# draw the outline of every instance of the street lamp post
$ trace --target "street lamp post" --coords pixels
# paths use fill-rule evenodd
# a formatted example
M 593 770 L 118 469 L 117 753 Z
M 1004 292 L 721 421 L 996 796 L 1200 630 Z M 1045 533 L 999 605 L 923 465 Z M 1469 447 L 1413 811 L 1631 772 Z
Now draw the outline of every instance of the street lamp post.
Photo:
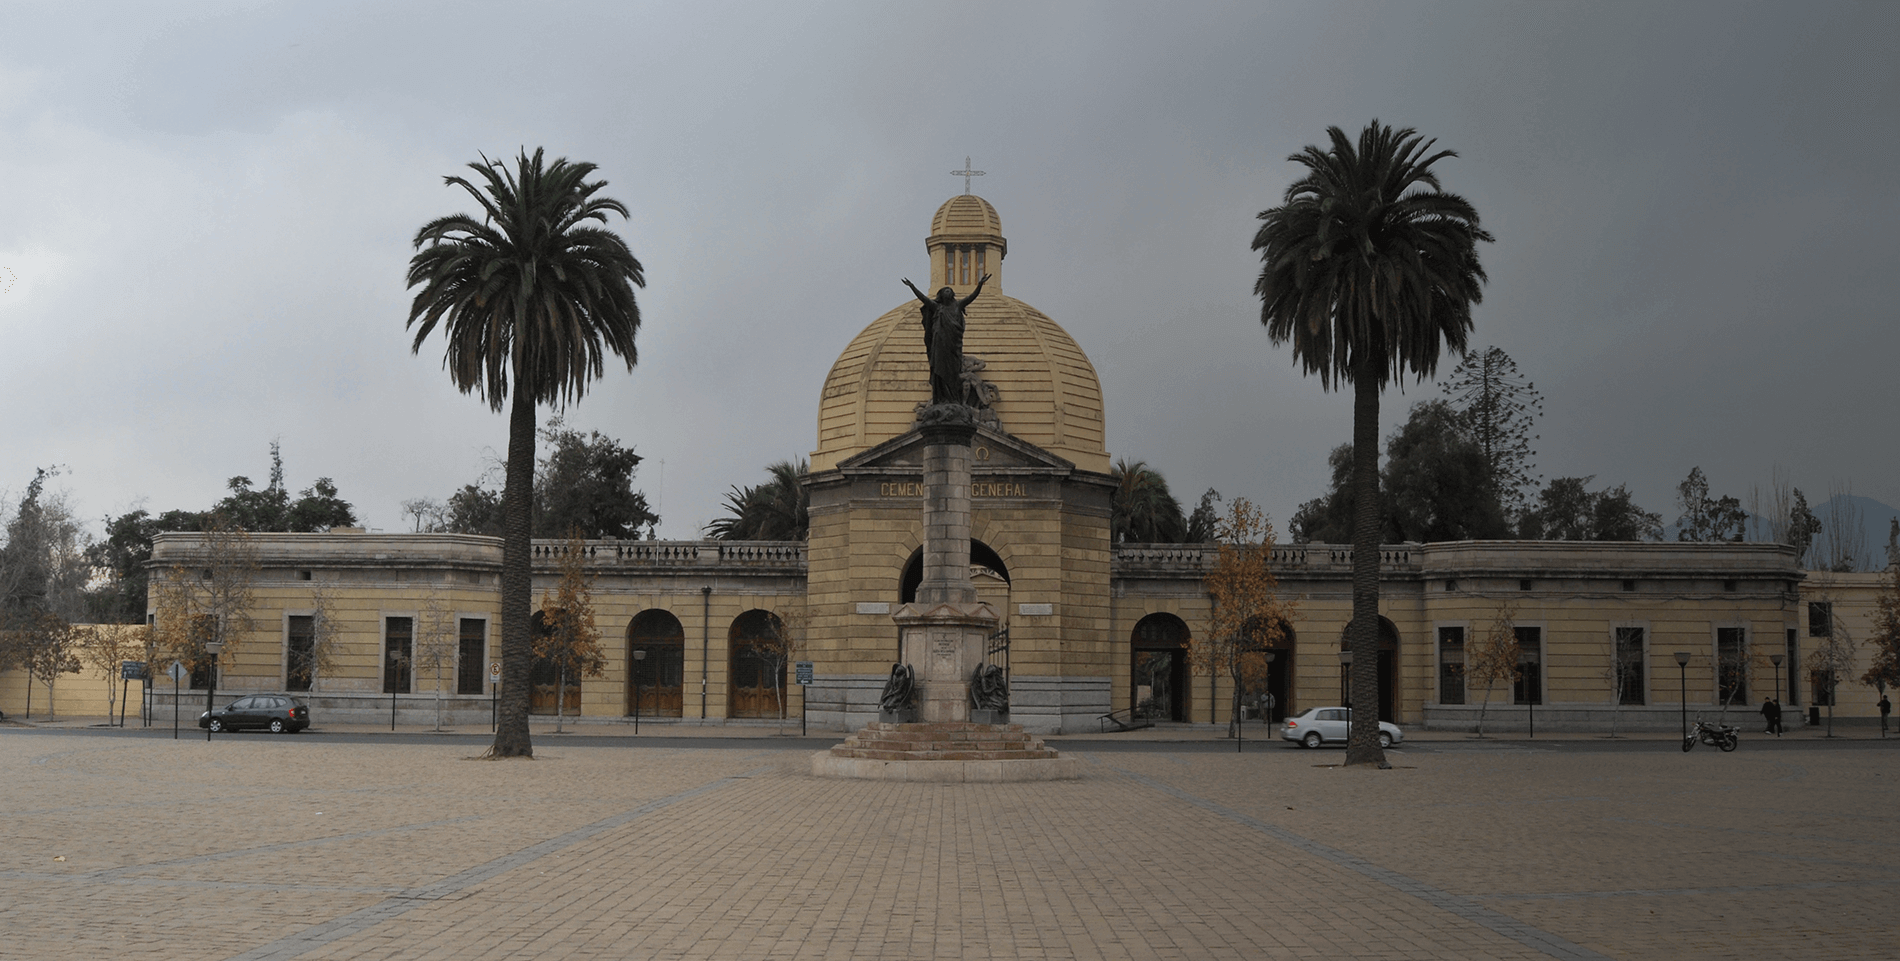
M 1779 669 L 1786 655 L 1779 653 L 1769 655 L 1769 659 L 1774 667 L 1775 675 L 1774 699 L 1776 703 L 1776 714 L 1775 732 L 1778 737 L 1781 732 L 1779 701 L 1783 693 L 1779 682 Z
M 214 708 L 214 701 L 217 678 L 217 658 L 223 646 L 223 642 L 218 640 L 206 640 L 203 646 L 205 654 L 209 660 L 208 666 L 206 739 L 208 743 L 211 739 L 211 731 L 209 714 Z
M 646 649 L 636 649 L 631 652 L 634 663 L 633 677 L 635 698 L 634 725 L 634 732 L 637 737 L 638 732 L 641 706 L 640 669 L 647 654 Z
M 1679 666 L 1680 680 L 1680 698 L 1682 735 L 1686 740 L 1688 733 L 1686 715 L 1686 666 L 1692 656 L 1690 652 L 1677 651 L 1673 654 Z
M 1343 706 L 1351 709 L 1351 692 L 1350 671 L 1353 660 L 1353 652 L 1342 645 L 1338 655 L 1341 668 L 1342 685 L 1341 689 Z

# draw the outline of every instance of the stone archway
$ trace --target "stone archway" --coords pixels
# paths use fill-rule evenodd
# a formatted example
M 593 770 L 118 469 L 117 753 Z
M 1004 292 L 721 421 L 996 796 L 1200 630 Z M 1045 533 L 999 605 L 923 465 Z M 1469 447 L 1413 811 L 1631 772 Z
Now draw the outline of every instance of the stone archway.
M 1191 636 L 1187 624 L 1173 613 L 1159 612 L 1144 616 L 1134 627 L 1130 641 L 1130 707 L 1138 717 L 1150 717 L 1156 720 L 1183 721 L 1190 720 L 1191 674 L 1187 658 Z
M 1267 665 L 1267 678 L 1264 684 L 1243 685 L 1240 693 L 1244 707 L 1252 706 L 1255 711 L 1263 694 L 1272 694 L 1272 708 L 1265 712 L 1265 720 L 1270 723 L 1277 723 L 1297 711 L 1294 697 L 1299 693 L 1296 683 L 1297 634 L 1289 623 L 1280 621 L 1280 639 L 1273 646 L 1260 648 L 1261 652 L 1273 654 Z M 1243 628 L 1243 636 L 1252 637 L 1257 622 L 1251 619 Z
M 1400 637 L 1393 622 L 1381 614 L 1378 627 L 1379 652 L 1376 678 L 1380 721 L 1395 723 L 1398 709 L 1398 671 Z M 1341 677 L 1340 705 L 1350 706 L 1350 680 L 1343 671 Z M 1340 640 L 1342 647 L 1347 643 L 1350 623 L 1341 631 Z
M 651 717 L 681 717 L 683 708 L 684 678 L 683 658 L 685 638 L 683 626 L 677 617 L 665 609 L 649 609 L 640 613 L 630 621 L 626 631 L 629 672 L 627 680 L 627 714 Z M 636 660 L 633 656 L 634 651 L 643 651 L 646 657 Z
M 729 629 L 728 718 L 763 718 L 784 716 L 786 663 L 772 648 L 779 625 L 777 616 L 767 610 L 753 609 L 744 612 L 734 619 Z
M 998 629 L 1007 629 L 1010 623 L 1012 587 L 1008 568 L 996 550 L 980 540 L 972 539 L 970 556 L 974 583 L 980 600 L 990 603 L 999 615 Z M 899 600 L 900 604 L 914 603 L 922 578 L 922 545 L 912 551 L 901 570 Z M 902 660 L 901 647 L 901 632 L 894 633 L 892 644 L 893 660 Z
M 569 670 L 564 677 L 558 664 L 553 659 L 537 656 L 531 661 L 529 713 L 549 715 L 559 713 L 577 716 L 581 710 L 581 679 L 578 671 Z M 536 637 L 544 636 L 553 629 L 545 621 L 545 612 L 537 610 L 531 617 L 531 630 Z

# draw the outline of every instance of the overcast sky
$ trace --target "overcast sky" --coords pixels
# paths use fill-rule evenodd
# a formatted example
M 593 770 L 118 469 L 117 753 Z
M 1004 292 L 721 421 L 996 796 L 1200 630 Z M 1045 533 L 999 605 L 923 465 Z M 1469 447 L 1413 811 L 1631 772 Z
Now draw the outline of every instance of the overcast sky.
M 1352 399 L 1302 375 L 1259 325 L 1251 234 L 1297 173 L 1287 155 L 1373 118 L 1415 128 L 1461 155 L 1439 165 L 1446 188 L 1469 197 L 1498 241 L 1481 250 L 1489 278 L 1472 343 L 1501 345 L 1546 395 L 1538 470 L 1630 485 L 1642 505 L 1672 517 L 1673 485 L 1699 464 L 1716 492 L 1742 496 L 1779 466 L 1818 503 L 1834 483 L 1898 504 L 1896 264 L 1900 262 L 1900 4 L 1029 3 L 484 4 L 461 3 L 4 4 L 0 11 L 0 487 L 16 497 L 36 466 L 65 465 L 61 483 L 83 515 L 209 506 L 231 475 L 268 476 L 268 443 L 279 438 L 293 491 L 331 475 L 370 527 L 400 529 L 403 499 L 447 494 L 480 476 L 506 441 L 506 419 L 450 386 L 436 341 L 410 355 L 403 272 L 420 224 L 472 206 L 441 177 L 523 146 L 594 163 L 633 217 L 616 224 L 647 268 L 637 369 L 611 371 L 566 418 L 629 443 L 647 458 L 637 480 L 663 512 L 662 537 L 696 538 L 730 485 L 758 483 L 766 463 L 811 451 L 820 384 L 836 355 L 869 321 L 908 298 L 898 278 L 928 273 L 923 242 L 933 209 L 964 186 L 948 173 L 972 156 L 1010 242 L 1006 289 L 1061 322 L 1090 355 L 1104 382 L 1110 452 L 1159 467 L 1187 505 L 1207 486 L 1261 501 L 1278 524 L 1326 486 L 1326 453 L 1349 436 Z M 1387 429 L 1438 388 L 1428 381 L 1385 395 Z

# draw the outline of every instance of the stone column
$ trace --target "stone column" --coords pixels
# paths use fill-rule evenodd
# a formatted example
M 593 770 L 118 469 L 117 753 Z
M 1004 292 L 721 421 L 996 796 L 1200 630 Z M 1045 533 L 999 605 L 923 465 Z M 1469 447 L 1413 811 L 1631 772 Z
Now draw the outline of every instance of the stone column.
M 904 605 L 892 616 L 900 628 L 902 657 L 916 673 L 920 719 L 926 723 L 969 721 L 970 714 L 969 687 L 971 676 L 984 659 L 984 645 L 1000 619 L 990 606 L 979 602 L 970 575 L 970 451 L 976 428 L 972 410 L 961 405 L 945 404 L 927 408 L 920 417 L 924 442 L 924 515 L 923 574 L 914 603 Z

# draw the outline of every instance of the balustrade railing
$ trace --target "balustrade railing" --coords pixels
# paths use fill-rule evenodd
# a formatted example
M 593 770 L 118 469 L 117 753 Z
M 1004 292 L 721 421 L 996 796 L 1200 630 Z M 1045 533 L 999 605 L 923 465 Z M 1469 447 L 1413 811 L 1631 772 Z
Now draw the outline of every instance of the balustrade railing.
M 751 568 L 766 567 L 804 568 L 806 562 L 805 545 L 801 542 L 685 541 L 643 541 L 589 540 L 577 545 L 589 566 L 624 567 L 694 565 L 726 565 Z M 537 562 L 551 563 L 577 548 L 568 541 L 540 540 L 532 544 L 532 555 Z
M 1115 569 L 1122 573 L 1149 571 L 1157 573 L 1211 569 L 1218 561 L 1218 546 L 1214 544 L 1121 544 L 1114 547 Z M 1277 545 L 1271 552 L 1269 562 L 1276 569 L 1284 571 L 1302 570 L 1317 571 L 1350 570 L 1354 550 L 1348 545 L 1309 544 Z M 1380 548 L 1381 567 L 1397 569 L 1415 569 L 1419 562 L 1409 546 L 1390 545 Z

